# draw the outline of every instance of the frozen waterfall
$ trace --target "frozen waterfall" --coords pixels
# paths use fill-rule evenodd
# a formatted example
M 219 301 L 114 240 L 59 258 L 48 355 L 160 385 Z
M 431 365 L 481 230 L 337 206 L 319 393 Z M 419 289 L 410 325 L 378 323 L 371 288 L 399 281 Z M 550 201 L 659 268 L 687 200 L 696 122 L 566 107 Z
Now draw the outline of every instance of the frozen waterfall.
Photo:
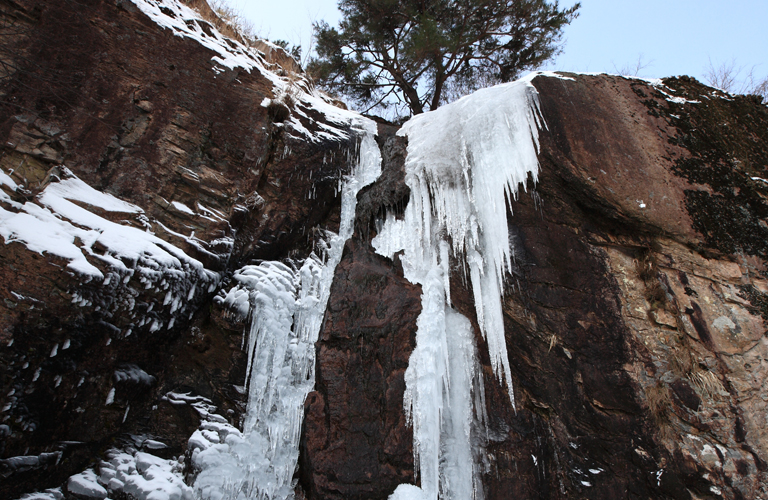
M 452 256 L 470 277 L 479 326 L 487 343 L 494 372 L 506 385 L 514 408 L 514 396 L 505 340 L 501 301 L 505 276 L 511 269 L 512 259 L 507 222 L 507 206 L 517 196 L 518 185 L 538 176 L 538 128 L 542 125 L 537 92 L 530 81 L 534 75 L 521 81 L 481 90 L 435 111 L 414 117 L 397 134 L 407 136 L 406 181 L 412 192 L 402 220 L 389 213 L 372 245 L 379 254 L 392 258 L 400 250 L 406 279 L 422 286 L 422 311 L 417 323 L 416 346 L 410 358 L 406 374 L 405 410 L 413 426 L 415 464 L 422 486 L 400 485 L 390 500 L 482 499 L 477 460 L 473 458 L 473 430 L 483 425 L 485 402 L 470 321 L 451 307 L 449 281 Z
M 388 213 L 372 243 L 377 253 L 391 258 L 400 251 L 406 279 L 422 286 L 422 312 L 417 321 L 416 345 L 406 370 L 404 408 L 414 434 L 414 456 L 420 487 L 402 483 L 391 496 L 391 500 L 478 500 L 483 498 L 480 474 L 483 434 L 486 419 L 483 383 L 471 322 L 451 306 L 449 278 L 457 269 L 470 278 L 478 323 L 487 343 L 493 370 L 501 382 L 506 384 L 513 407 L 515 403 L 505 339 L 501 302 L 506 274 L 511 271 L 513 253 L 509 241 L 507 210 L 520 185 L 537 178 L 538 129 L 542 124 L 537 93 L 529 79 L 485 89 L 435 111 L 412 118 L 398 133 L 409 138 L 405 181 L 412 192 L 402 220 Z M 336 265 L 340 261 L 344 243 L 352 235 L 357 191 L 379 177 L 381 158 L 374 136 L 376 125 L 365 121 L 358 164 L 343 186 L 340 235 L 330 235 L 323 259 L 313 254 L 303 262 L 266 262 L 241 269 L 234 277 L 238 284 L 223 299 L 230 307 L 253 317 L 245 348 L 248 353 L 248 404 L 243 431 L 220 429 L 215 421 L 208 423 L 219 435 L 196 433 L 192 460 L 199 472 L 194 488 L 205 500 L 292 499 L 304 400 L 314 385 L 315 348 Z
M 353 232 L 357 193 L 361 188 L 375 180 L 381 172 L 381 155 L 374 139 L 376 124 L 360 118 L 357 126 L 362 134 L 357 165 L 342 184 L 341 222 L 338 235 L 329 233 L 323 258 L 313 254 L 302 263 L 265 262 L 238 270 L 234 277 L 238 284 L 223 299 L 229 308 L 249 314 L 252 318 L 246 344 L 248 356 L 247 380 L 248 404 L 242 433 L 234 429 L 219 429 L 215 422 L 206 424 L 215 426 L 217 433 L 213 434 L 207 428 L 197 432 L 190 441 L 194 464 L 200 471 L 195 483 L 195 489 L 199 496 L 207 500 L 285 499 L 294 497 L 293 478 L 297 463 L 304 402 L 307 395 L 314 387 L 315 347 L 329 295 L 335 268 L 341 258 L 344 245 Z

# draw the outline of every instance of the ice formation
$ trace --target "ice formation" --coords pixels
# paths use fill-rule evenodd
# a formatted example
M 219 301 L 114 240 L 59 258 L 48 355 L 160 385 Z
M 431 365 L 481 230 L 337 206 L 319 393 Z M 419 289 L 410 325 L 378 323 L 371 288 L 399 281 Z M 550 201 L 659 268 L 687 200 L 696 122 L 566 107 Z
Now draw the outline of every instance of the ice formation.
M 242 433 L 216 425 L 216 432 L 204 429 L 194 434 L 188 447 L 193 450 L 193 463 L 200 471 L 194 487 L 202 498 L 211 500 L 230 499 L 284 499 L 293 497 L 293 477 L 297 462 L 304 401 L 314 386 L 315 344 L 324 314 L 336 265 L 340 260 L 345 242 L 352 235 L 357 193 L 360 188 L 374 181 L 380 173 L 381 157 L 374 136 L 377 128 L 373 122 L 359 119 L 351 125 L 362 133 L 358 163 L 351 175 L 344 179 L 342 190 L 342 210 L 339 234 L 329 234 L 323 258 L 313 254 L 301 263 L 268 261 L 242 268 L 233 277 L 238 284 L 220 299 L 230 310 L 251 316 L 251 324 L 247 339 L 248 366 L 247 371 L 248 403 Z
M 481 90 L 435 111 L 414 117 L 397 133 L 407 136 L 406 182 L 412 193 L 402 220 L 389 213 L 373 243 L 376 252 L 391 258 L 400 251 L 406 278 L 422 286 L 422 312 L 417 322 L 416 347 L 411 355 L 406 373 L 405 409 L 414 429 L 414 459 L 422 486 L 400 485 L 390 498 L 395 500 L 422 499 L 469 499 L 482 497 L 472 447 L 473 425 L 482 424 L 485 407 L 470 322 L 451 307 L 449 281 L 452 256 L 470 277 L 479 327 L 486 340 L 494 373 L 506 384 L 513 407 L 514 396 L 505 340 L 501 301 L 506 273 L 510 271 L 513 257 L 509 242 L 507 207 L 517 195 L 518 185 L 537 178 L 538 129 L 542 124 L 536 91 L 530 82 L 534 75 L 521 81 Z

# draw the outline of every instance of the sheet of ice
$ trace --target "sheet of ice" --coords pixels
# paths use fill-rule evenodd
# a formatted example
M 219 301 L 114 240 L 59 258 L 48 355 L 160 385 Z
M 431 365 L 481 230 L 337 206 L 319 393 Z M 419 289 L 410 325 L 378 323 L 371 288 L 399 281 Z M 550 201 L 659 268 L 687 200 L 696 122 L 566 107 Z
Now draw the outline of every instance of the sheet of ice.
M 352 235 L 357 193 L 361 188 L 375 180 L 380 173 L 381 156 L 374 138 L 376 126 L 372 121 L 357 118 L 347 125 L 361 135 L 356 165 L 349 176 L 343 179 L 339 235 L 329 233 L 324 243 L 325 253 L 320 256 L 313 254 L 303 262 L 280 262 L 268 261 L 242 268 L 234 276 L 237 285 L 219 299 L 224 305 L 242 318 L 250 316 L 251 322 L 246 345 L 248 356 L 247 377 L 248 403 L 242 433 L 202 426 L 189 441 L 194 466 L 200 471 L 195 482 L 195 490 L 204 500 L 239 499 L 293 499 L 293 477 L 298 459 L 298 450 L 305 399 L 314 386 L 315 344 L 322 323 L 336 265 L 340 260 L 345 242 Z
M 506 273 L 511 271 L 513 255 L 509 240 L 507 213 L 510 201 L 517 196 L 519 185 L 538 178 L 538 129 L 542 124 L 536 91 L 531 82 L 537 73 L 518 81 L 482 90 L 432 112 L 416 116 L 403 126 L 398 134 L 407 136 L 406 181 L 412 192 L 402 221 L 389 214 L 372 243 L 377 252 L 391 258 L 400 251 L 406 278 L 422 285 L 422 312 L 417 322 L 417 342 L 406 372 L 405 409 L 413 424 L 415 462 L 424 498 L 478 499 L 482 496 L 472 444 L 473 428 L 483 425 L 483 395 L 469 321 L 451 308 L 449 284 L 451 255 L 460 262 L 471 280 L 479 326 L 488 346 L 492 367 L 497 377 L 506 384 L 513 407 L 515 403 L 505 339 L 501 303 Z

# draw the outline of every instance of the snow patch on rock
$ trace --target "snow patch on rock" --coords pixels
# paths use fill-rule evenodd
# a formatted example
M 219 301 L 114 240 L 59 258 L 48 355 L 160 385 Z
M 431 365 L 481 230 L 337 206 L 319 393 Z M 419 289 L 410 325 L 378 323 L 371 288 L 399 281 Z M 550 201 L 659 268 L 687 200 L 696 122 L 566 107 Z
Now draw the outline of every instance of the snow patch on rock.
M 266 61 L 263 53 L 240 42 L 226 37 L 193 10 L 177 0 L 131 0 L 139 9 L 162 28 L 172 30 L 175 35 L 192 39 L 214 52 L 212 59 L 214 72 L 218 73 L 236 68 L 241 68 L 248 72 L 257 71 L 273 84 L 274 99 L 265 98 L 261 106 L 267 106 L 271 103 L 284 103 L 291 102 L 291 113 L 286 122 L 291 135 L 314 142 L 330 140 L 348 140 L 355 132 L 349 130 L 349 123 L 356 120 L 359 115 L 355 112 L 345 110 L 330 104 L 328 98 L 318 91 L 304 78 L 281 76 L 282 70 Z M 325 122 L 316 121 L 312 116 L 314 112 L 319 112 L 325 116 Z M 303 122 L 313 124 L 318 130 L 310 131 Z

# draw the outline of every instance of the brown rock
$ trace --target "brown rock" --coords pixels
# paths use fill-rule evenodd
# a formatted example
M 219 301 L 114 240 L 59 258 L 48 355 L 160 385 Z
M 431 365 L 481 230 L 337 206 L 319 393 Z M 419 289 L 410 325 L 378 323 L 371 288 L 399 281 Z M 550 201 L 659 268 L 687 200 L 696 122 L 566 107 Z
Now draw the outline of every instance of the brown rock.
M 410 284 L 388 260 L 376 255 L 368 244 L 353 239 L 347 243 L 343 257 L 336 271 L 324 324 L 321 330 L 317 351 L 316 391 L 307 398 L 300 462 L 301 485 L 309 498 L 387 498 L 399 483 L 413 483 L 412 431 L 405 424 L 403 408 L 404 374 L 415 340 L 415 322 L 421 309 L 420 288 Z

